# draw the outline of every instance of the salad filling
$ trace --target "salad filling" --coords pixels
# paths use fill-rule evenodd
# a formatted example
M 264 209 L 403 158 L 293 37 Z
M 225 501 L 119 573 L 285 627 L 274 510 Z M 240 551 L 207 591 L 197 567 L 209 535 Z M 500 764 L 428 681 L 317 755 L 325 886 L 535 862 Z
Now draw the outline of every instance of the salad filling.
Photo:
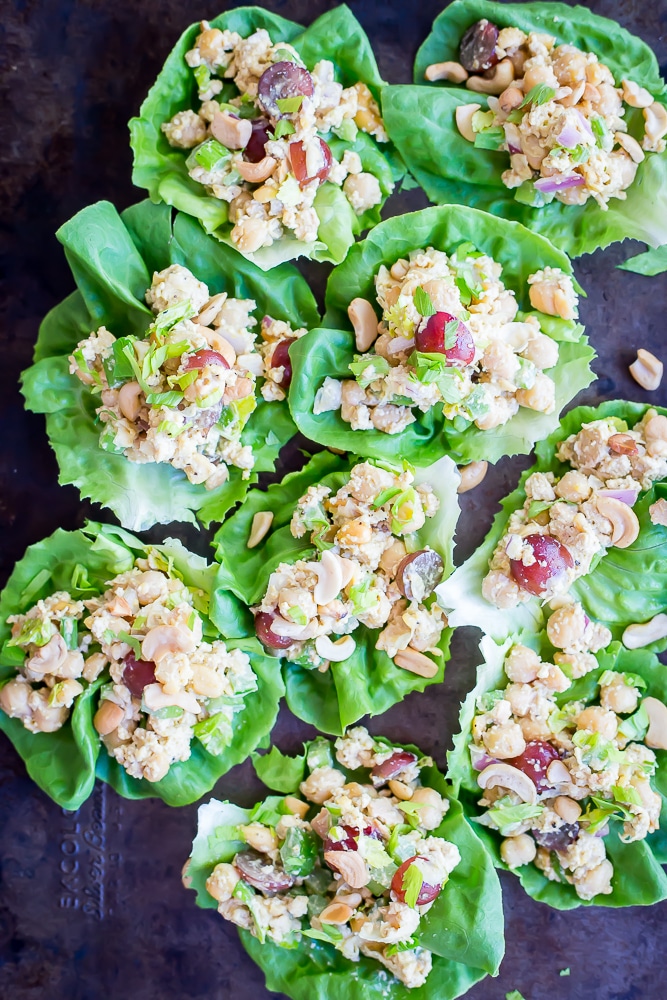
M 589 572 L 594 562 L 610 547 L 626 548 L 638 538 L 639 521 L 633 509 L 641 492 L 649 489 L 653 483 L 667 477 L 667 417 L 650 408 L 630 430 L 626 422 L 616 417 L 607 417 L 586 423 L 557 446 L 557 458 L 571 468 L 561 476 L 536 471 L 525 482 L 526 499 L 522 507 L 511 514 L 505 532 L 495 549 L 482 585 L 482 593 L 485 599 L 499 608 L 511 608 L 536 596 L 546 601 L 566 595 L 572 583 Z
M 160 127 L 171 147 L 189 151 L 186 162 L 189 177 L 202 186 L 211 197 L 228 204 L 232 244 L 243 253 L 253 253 L 280 240 L 286 231 L 300 243 L 316 242 L 320 223 L 315 201 L 320 186 L 326 182 L 340 186 L 353 212 L 360 215 L 382 202 L 384 196 L 377 176 L 363 169 L 359 154 L 348 148 L 339 161 L 323 137 L 333 135 L 353 144 L 359 129 L 383 143 L 388 141 L 378 106 L 368 87 L 362 81 L 346 88 L 336 81 L 335 66 L 330 60 L 321 59 L 309 71 L 295 48 L 287 42 L 273 43 L 268 31 L 261 27 L 245 39 L 236 31 L 220 30 L 203 21 L 194 45 L 184 56 L 198 87 L 199 107 L 179 111 Z M 226 97 L 232 83 L 236 96 Z
M 410 989 L 425 984 L 433 962 L 432 953 L 419 943 L 421 921 L 443 889 L 462 856 L 454 844 L 436 835 L 450 802 L 422 780 L 422 768 L 432 765 L 432 760 L 376 740 L 362 727 L 355 727 L 335 742 L 335 759 L 329 742 L 320 737 L 307 750 L 308 777 L 300 783 L 300 794 L 269 798 L 252 809 L 246 822 L 230 831 L 229 839 L 242 842 L 230 862 L 216 863 L 205 885 L 218 904 L 218 913 L 260 939 L 293 948 L 305 937 L 330 944 L 346 959 L 356 963 L 362 955 L 375 959 Z M 348 780 L 351 770 L 359 780 Z
M 416 420 L 415 410 L 425 414 L 437 405 L 449 421 L 467 421 L 484 431 L 503 425 L 523 407 L 541 413 L 554 413 L 557 387 L 549 373 L 559 362 L 559 344 L 542 330 L 539 313 L 574 321 L 578 310 L 578 297 L 571 277 L 560 269 L 548 266 L 529 275 L 528 291 L 533 313 L 521 314 L 514 292 L 503 285 L 501 265 L 466 242 L 450 255 L 432 247 L 412 251 L 389 266 L 381 265 L 374 278 L 381 319 L 378 323 L 374 304 L 363 298 L 354 299 L 348 309 L 360 352 L 349 366 L 354 378 L 340 380 L 326 377 L 314 400 L 314 414 L 340 410 L 340 417 L 355 430 L 374 430 L 397 435 Z
M 331 662 L 347 661 L 357 646 L 352 634 L 359 625 L 380 630 L 374 647 L 385 652 L 398 665 L 426 677 L 436 676 L 438 666 L 426 653 L 441 656 L 438 646 L 447 621 L 439 606 L 430 598 L 445 569 L 442 557 L 434 549 L 420 547 L 418 534 L 428 518 L 434 517 L 441 503 L 428 483 L 415 483 L 414 469 L 406 464 L 403 470 L 365 462 L 354 465 L 336 493 L 330 487 L 313 484 L 299 500 L 290 523 L 290 533 L 296 540 L 308 535 L 316 551 L 313 558 L 280 563 L 270 577 L 262 602 L 254 608 L 256 633 L 262 643 L 288 660 L 325 672 Z
M 165 463 L 184 472 L 189 482 L 214 490 L 229 480 L 231 467 L 239 468 L 243 479 L 249 479 L 255 462 L 252 447 L 241 442 L 242 433 L 257 404 L 257 391 L 267 400 L 284 400 L 291 376 L 288 345 L 307 331 L 293 328 L 288 323 L 265 316 L 260 323 L 261 343 L 256 345 L 255 300 L 230 298 L 225 292 L 211 295 L 207 285 L 181 264 L 174 264 L 155 274 L 145 297 L 155 316 L 145 337 L 116 336 L 103 326 L 80 342 L 70 358 L 70 371 L 102 401 L 96 411 L 101 427 L 99 447 L 137 463 Z
M 150 549 L 147 558 L 135 558 L 133 568 L 114 577 L 102 595 L 76 601 L 68 591 L 59 591 L 38 602 L 25 613 L 9 616 L 12 636 L 7 645 L 19 648 L 25 655 L 24 663 L 0 690 L 0 708 L 11 718 L 19 719 L 31 733 L 52 733 L 63 727 L 76 700 L 90 684 L 100 682 L 99 706 L 92 722 L 108 752 L 133 777 L 155 782 L 163 779 L 174 762 L 189 760 L 194 737 L 213 755 L 221 753 L 231 742 L 234 713 L 243 708 L 243 697 L 259 687 L 247 653 L 237 649 L 229 650 L 222 639 L 209 641 L 202 616 L 208 612 L 205 592 L 186 585 L 161 552 Z
M 647 684 L 643 677 L 630 671 L 602 670 L 586 695 L 567 698 L 573 681 L 600 667 L 594 654 L 610 644 L 610 630 L 587 619 L 581 604 L 567 604 L 557 610 L 547 621 L 547 638 L 558 651 L 549 663 L 525 644 L 512 645 L 503 664 L 507 685 L 478 697 L 469 752 L 483 795 L 478 804 L 485 809 L 475 820 L 503 836 L 499 851 L 503 862 L 512 870 L 533 863 L 548 880 L 572 885 L 580 899 L 587 901 L 613 892 L 614 867 L 606 855 L 605 842 L 611 820 L 622 821 L 621 841 L 626 844 L 642 840 L 658 829 L 662 800 L 650 783 L 656 769 L 655 750 L 667 750 L 667 707 L 661 700 L 645 695 Z
M 603 211 L 611 199 L 623 199 L 647 153 L 664 153 L 667 130 L 667 109 L 645 89 L 627 77 L 617 85 L 611 70 L 594 55 L 569 44 L 557 45 L 553 35 L 533 32 L 527 34 L 517 27 L 499 27 L 484 18 L 471 26 L 462 38 L 459 53 L 460 63 L 433 64 L 426 69 L 426 79 L 449 79 L 488 97 L 488 111 L 478 103 L 458 106 L 455 120 L 462 135 L 481 149 L 509 151 L 511 166 L 501 174 L 503 183 L 521 203 L 540 208 L 555 199 L 567 205 L 584 205 L 591 197 Z M 627 109 L 641 109 L 644 121 L 641 133 L 632 121 L 630 129 L 625 118 Z

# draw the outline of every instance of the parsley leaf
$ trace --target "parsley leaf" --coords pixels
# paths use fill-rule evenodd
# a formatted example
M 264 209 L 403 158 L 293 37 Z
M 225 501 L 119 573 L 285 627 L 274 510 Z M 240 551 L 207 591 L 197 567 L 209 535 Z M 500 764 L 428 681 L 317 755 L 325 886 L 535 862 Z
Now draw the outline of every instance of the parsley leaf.
M 420 286 L 415 289 L 413 298 L 415 307 L 420 314 L 424 317 L 428 317 L 435 314 L 436 310 L 428 293 Z
M 407 905 L 413 909 L 416 907 L 418 898 L 423 884 L 423 874 L 416 864 L 410 864 L 404 872 L 401 885 L 402 890 L 404 894 L 404 900 Z

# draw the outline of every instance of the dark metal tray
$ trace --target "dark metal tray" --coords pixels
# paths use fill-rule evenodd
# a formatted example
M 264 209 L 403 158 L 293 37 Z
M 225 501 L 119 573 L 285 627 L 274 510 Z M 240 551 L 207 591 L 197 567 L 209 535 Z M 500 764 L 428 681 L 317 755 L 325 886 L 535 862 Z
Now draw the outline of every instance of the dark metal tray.
M 198 15 L 212 15 L 235 4 L 184 4 L 175 0 L 153 0 L 144 6 L 128 0 L 16 0 L 3 5 L 1 62 L 4 94 L 0 144 L 5 162 L 0 250 L 3 262 L 0 388 L 0 583 L 27 546 L 61 526 L 72 529 L 101 511 L 79 501 L 75 489 L 57 487 L 57 468 L 45 437 L 43 419 L 24 412 L 18 389 L 18 373 L 29 364 L 39 322 L 48 309 L 70 292 L 74 284 L 53 231 L 76 211 L 99 198 L 109 198 L 121 209 L 144 196 L 130 182 L 131 159 L 126 127 L 180 31 Z M 244 953 L 233 929 L 213 912 L 199 910 L 179 881 L 196 825 L 196 807 L 173 810 L 158 801 L 128 802 L 100 783 L 86 805 L 75 815 L 60 810 L 28 780 L 22 763 L 5 738 L 0 738 L 0 995 L 3 1000 L 196 1000 L 202 998 L 257 1000 L 267 996 L 262 975 Z M 667 996 L 662 957 L 667 925 L 667 905 L 620 911 L 588 907 L 562 914 L 528 899 L 512 876 L 504 875 L 507 953 L 499 979 L 487 979 L 470 992 L 471 1000 L 499 1000 L 516 988 L 529 1000 L 659 1000 Z M 637 387 L 626 371 L 638 346 L 665 355 L 666 278 L 647 279 L 616 270 L 615 265 L 639 247 L 629 243 L 577 261 L 577 276 L 589 293 L 581 312 L 599 356 L 595 366 L 599 379 L 578 401 L 594 403 L 615 396 L 667 404 L 664 382 L 661 400 Z M 443 766 L 461 699 L 473 678 L 479 635 L 469 628 L 457 634 L 444 685 L 409 697 L 370 726 L 396 739 L 417 742 Z M 413 57 L 443 3 L 366 0 L 350 4 L 371 38 L 385 80 L 410 83 Z M 526 459 L 503 460 L 465 501 L 458 541 L 458 558 L 468 555 L 484 536 L 500 498 L 514 485 Z M 590 8 L 618 20 L 653 46 L 662 64 L 667 60 L 667 0 L 645 4 L 631 0 L 591 0 Z M 249 805 L 259 794 L 261 786 L 246 764 L 220 780 L 215 792 Z M 319 0 L 268 0 L 267 8 L 306 24 L 334 4 Z M 283 709 L 273 739 L 285 750 L 294 750 L 314 732 Z M 419 190 L 391 198 L 386 214 L 397 214 L 427 205 Z M 328 267 L 306 264 L 302 269 L 321 300 Z M 189 531 L 182 537 L 194 548 L 206 554 L 209 535 Z M 280 471 L 294 467 L 297 448 L 292 448 Z

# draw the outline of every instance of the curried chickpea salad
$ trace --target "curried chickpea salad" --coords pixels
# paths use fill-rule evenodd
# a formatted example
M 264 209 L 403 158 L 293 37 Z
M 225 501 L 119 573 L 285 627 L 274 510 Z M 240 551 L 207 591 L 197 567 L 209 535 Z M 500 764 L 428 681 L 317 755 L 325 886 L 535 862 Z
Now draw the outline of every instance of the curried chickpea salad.
M 341 7 L 324 15 L 307 30 L 253 8 L 242 8 L 192 27 L 181 39 L 141 109 L 140 117 L 132 123 L 136 179 L 171 203 L 198 216 L 206 228 L 264 267 L 301 255 L 341 260 L 355 233 L 379 220 L 379 208 L 394 186 L 390 166 L 380 151 L 388 142 L 376 96 L 381 84 L 367 38 L 348 8 Z M 167 85 L 178 75 L 181 94 L 192 93 L 192 100 L 176 102 Z M 167 114 L 156 133 L 158 115 Z M 182 154 L 182 164 L 174 165 L 177 154 Z M 170 178 L 161 185 L 161 172 Z M 162 152 L 165 139 L 170 153 Z
M 667 879 L 657 862 L 663 860 L 659 847 L 653 857 L 654 834 L 659 830 L 665 783 L 660 771 L 667 748 L 667 709 L 662 665 L 653 654 L 629 652 L 612 641 L 609 629 L 588 619 L 580 603 L 569 603 L 550 614 L 543 635 L 526 633 L 499 646 L 487 637 L 481 646 L 486 661 L 479 669 L 477 685 L 462 707 L 461 728 L 449 766 L 460 775 L 467 795 L 466 810 L 474 821 L 493 832 L 497 862 L 518 873 L 528 893 L 559 908 L 570 908 L 574 900 L 616 906 L 655 902 L 667 895 Z
M 412 747 L 405 748 L 371 736 L 364 727 L 354 727 L 332 744 L 321 737 L 306 745 L 302 757 L 285 757 L 275 747 L 268 756 L 256 758 L 256 769 L 265 782 L 291 788 L 292 794 L 268 797 L 249 810 L 214 800 L 199 809 L 199 830 L 184 870 L 184 885 L 197 890 L 199 906 L 215 906 L 222 917 L 243 929 L 242 942 L 267 975 L 267 986 L 299 997 L 299 974 L 294 975 L 292 954 L 308 977 L 312 961 L 329 975 L 322 997 L 346 996 L 346 979 L 361 962 L 361 974 L 386 985 L 386 997 L 391 997 L 399 982 L 409 990 L 427 987 L 424 996 L 454 996 L 440 978 L 462 955 L 455 937 L 466 934 L 473 949 L 476 935 L 472 913 L 462 916 L 462 900 L 458 897 L 462 870 L 478 864 L 479 891 L 490 915 L 500 901 L 480 843 L 463 820 L 432 760 Z M 488 968 L 498 944 L 498 929 L 487 934 L 484 968 Z M 438 926 L 444 921 L 452 931 Z

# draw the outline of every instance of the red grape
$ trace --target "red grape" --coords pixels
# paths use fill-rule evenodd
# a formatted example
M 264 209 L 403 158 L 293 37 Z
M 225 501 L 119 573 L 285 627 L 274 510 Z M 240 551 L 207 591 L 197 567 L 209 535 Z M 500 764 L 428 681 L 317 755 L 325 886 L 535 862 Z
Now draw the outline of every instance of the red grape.
M 155 662 L 136 659 L 134 652 L 130 651 L 124 659 L 124 666 L 122 678 L 123 682 L 130 692 L 132 696 L 140 698 L 145 687 L 155 682 Z
M 466 325 L 456 317 L 446 312 L 437 312 L 430 316 L 426 320 L 416 332 L 415 339 L 417 350 L 426 353 L 436 353 L 445 355 L 449 363 L 454 364 L 468 365 L 473 361 L 475 353 L 475 346 L 472 334 Z M 446 348 L 446 326 L 453 322 L 458 322 L 456 333 L 456 340 L 453 346 Z
M 184 368 L 185 371 L 201 369 L 208 365 L 219 365 L 228 369 L 230 366 L 224 357 L 219 353 L 215 351 L 207 349 L 202 349 L 190 356 L 186 362 Z
M 541 793 L 552 786 L 546 776 L 546 772 L 550 764 L 555 760 L 559 760 L 560 756 L 558 751 L 549 741 L 535 740 L 527 743 L 524 752 L 514 759 L 509 759 L 505 762 L 515 767 L 527 775 L 534 783 L 538 792 Z
M 403 888 L 403 878 L 406 871 L 416 860 L 420 860 L 428 862 L 428 860 L 420 856 L 414 856 L 406 861 L 398 868 L 393 877 L 391 885 L 391 889 L 398 902 L 405 903 L 405 892 Z M 424 905 L 433 901 L 439 894 L 442 888 L 442 883 L 434 884 L 423 882 L 417 898 L 416 905 Z
M 404 597 L 411 601 L 415 599 L 421 600 L 430 595 L 441 579 L 444 569 L 444 563 L 439 554 L 432 550 L 426 549 L 406 555 L 399 564 L 395 572 L 397 586 Z M 421 578 L 424 590 L 417 599 L 413 593 L 411 581 L 415 575 Z
M 381 763 L 374 766 L 370 772 L 373 779 L 379 779 L 381 783 L 396 777 L 402 771 L 418 760 L 415 754 L 405 750 L 399 750 L 394 752 L 391 756 Z
M 290 61 L 281 61 L 273 64 L 262 73 L 258 83 L 258 100 L 264 111 L 273 118 L 281 118 L 285 113 L 280 110 L 277 101 L 296 96 L 312 96 L 314 91 L 312 76 L 306 69 Z
M 296 338 L 293 337 L 284 339 L 277 345 L 272 354 L 270 364 L 272 368 L 284 367 L 283 375 L 279 383 L 283 389 L 288 390 L 292 377 L 292 369 L 291 360 L 289 354 L 289 346 Z
M 548 849 L 560 852 L 564 852 L 573 843 L 577 840 L 580 828 L 578 822 L 571 824 L 564 824 L 557 829 L 552 831 L 545 831 L 535 830 L 531 831 L 534 838 L 539 845 Z
M 273 865 L 269 858 L 252 849 L 237 854 L 234 860 L 234 864 L 244 882 L 265 893 L 274 893 L 288 891 L 293 885 L 295 880 L 291 875 Z
M 289 156 L 293 172 L 301 187 L 305 187 L 310 182 L 317 180 L 322 183 L 326 180 L 330 172 L 333 160 L 331 151 L 325 140 L 319 139 L 321 150 L 322 165 L 314 174 L 309 176 L 307 172 L 306 155 L 303 143 L 300 139 L 289 144 Z
M 294 640 L 287 636 L 281 636 L 274 632 L 271 627 L 276 615 L 269 612 L 260 612 L 255 615 L 255 625 L 257 637 L 263 645 L 276 649 L 285 649 L 292 645 Z
M 469 73 L 478 74 L 491 68 L 499 61 L 495 50 L 499 31 L 498 27 L 486 19 L 482 19 L 471 26 L 463 35 L 460 45 L 460 62 Z
M 269 131 L 271 128 L 271 124 L 268 118 L 262 116 L 252 120 L 252 131 L 250 139 L 244 150 L 244 156 L 246 160 L 255 163 L 260 162 L 266 155 L 265 145 L 269 138 Z
M 523 539 L 524 543 L 531 547 L 536 561 L 529 565 L 525 565 L 521 559 L 510 559 L 510 567 L 512 576 L 519 585 L 533 595 L 540 596 L 546 592 L 556 580 L 573 567 L 574 563 L 571 555 L 567 548 L 553 536 L 541 534 L 531 534 Z

